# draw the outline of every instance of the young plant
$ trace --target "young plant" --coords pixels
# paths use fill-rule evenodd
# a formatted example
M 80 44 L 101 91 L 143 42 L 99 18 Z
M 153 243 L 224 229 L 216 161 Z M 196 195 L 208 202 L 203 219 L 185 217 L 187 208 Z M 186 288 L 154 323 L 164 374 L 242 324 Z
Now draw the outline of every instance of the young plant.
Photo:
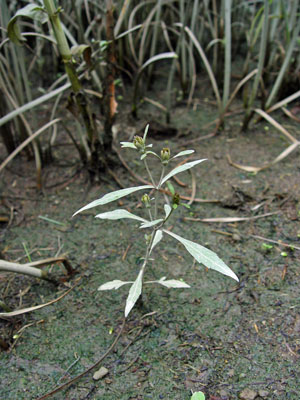
M 203 392 L 201 391 L 197 391 L 199 392 L 194 392 L 193 395 L 192 395 L 190 400 L 205 400 L 205 396 Z
M 164 286 L 168 288 L 189 288 L 190 286 L 182 280 L 167 279 L 163 277 L 156 281 L 144 281 L 145 271 L 154 247 L 162 240 L 165 233 L 180 242 L 196 261 L 210 268 L 222 273 L 238 281 L 238 279 L 234 272 L 212 251 L 196 243 L 182 237 L 166 229 L 166 224 L 179 205 L 186 205 L 181 203 L 179 194 L 175 192 L 173 186 L 169 183 L 170 178 L 203 162 L 206 159 L 195 160 L 176 167 L 166 174 L 166 169 L 169 163 L 181 156 L 192 154 L 195 150 L 188 150 L 182 151 L 171 158 L 170 148 L 162 148 L 160 155 L 151 150 L 152 144 L 146 144 L 146 141 L 149 125 L 147 125 L 143 137 L 135 136 L 133 142 L 121 142 L 122 148 L 130 148 L 140 153 L 140 159 L 144 164 L 152 184 L 128 188 L 119 190 L 109 193 L 79 209 L 73 216 L 85 210 L 112 202 L 132 193 L 143 190 L 150 190 L 155 193 L 150 197 L 147 193 L 143 194 L 141 200 L 148 212 L 149 219 L 144 218 L 129 212 L 124 209 L 117 209 L 96 215 L 96 218 L 113 220 L 126 219 L 132 219 L 140 222 L 140 229 L 151 229 L 150 234 L 145 234 L 146 249 L 141 268 L 135 281 L 128 281 L 114 280 L 101 285 L 98 290 L 108 290 L 117 289 L 124 285 L 131 285 L 127 299 L 125 309 L 125 317 L 127 317 L 142 293 L 143 285 L 156 283 Z M 162 186 L 168 183 L 172 193 L 172 198 L 171 205 L 165 203 L 163 216 L 158 214 L 158 199 Z M 148 167 L 147 158 L 153 156 L 159 160 L 159 164 L 161 169 L 159 182 L 155 182 L 154 176 Z

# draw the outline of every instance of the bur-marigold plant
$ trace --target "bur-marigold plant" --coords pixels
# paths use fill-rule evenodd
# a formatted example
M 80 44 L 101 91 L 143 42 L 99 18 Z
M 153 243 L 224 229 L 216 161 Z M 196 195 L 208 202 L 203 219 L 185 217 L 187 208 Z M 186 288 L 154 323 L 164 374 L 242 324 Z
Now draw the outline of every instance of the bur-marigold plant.
M 134 281 L 127 281 L 115 280 L 102 284 L 98 290 L 108 290 L 117 289 L 124 285 L 131 285 L 127 299 L 125 309 L 125 317 L 127 317 L 142 293 L 143 285 L 156 283 L 164 286 L 168 288 L 189 288 L 190 286 L 182 280 L 167 279 L 163 277 L 156 281 L 144 281 L 145 273 L 151 254 L 158 243 L 162 241 L 165 233 L 181 243 L 197 262 L 204 265 L 208 268 L 213 269 L 238 281 L 237 275 L 212 251 L 196 243 L 182 237 L 164 228 L 166 223 L 180 205 L 186 206 L 186 204 L 181 203 L 179 194 L 175 192 L 173 187 L 169 181 L 172 177 L 182 172 L 192 168 L 205 161 L 205 159 L 195 160 L 176 167 L 168 172 L 166 171 L 169 164 L 179 157 L 194 153 L 194 150 L 186 150 L 172 156 L 169 148 L 163 148 L 159 155 L 152 150 L 152 144 L 146 144 L 147 136 L 149 125 L 147 125 L 143 137 L 135 136 L 132 142 L 121 142 L 122 148 L 130 148 L 136 151 L 140 154 L 140 159 L 144 164 L 152 184 L 128 188 L 109 193 L 81 208 L 73 215 L 75 215 L 85 210 L 112 202 L 137 191 L 148 191 L 155 192 L 150 196 L 147 192 L 142 195 L 141 200 L 148 214 L 146 218 L 131 213 L 124 209 L 117 209 L 96 215 L 96 218 L 113 220 L 126 219 L 138 220 L 140 224 L 139 229 L 151 230 L 149 234 L 145 234 L 146 248 L 144 260 L 137 277 Z M 163 204 L 164 211 L 159 215 L 158 199 L 161 189 L 167 182 L 172 193 L 172 199 L 170 204 Z M 147 157 L 151 156 L 156 157 L 159 161 L 161 171 L 159 181 L 156 183 L 147 162 Z

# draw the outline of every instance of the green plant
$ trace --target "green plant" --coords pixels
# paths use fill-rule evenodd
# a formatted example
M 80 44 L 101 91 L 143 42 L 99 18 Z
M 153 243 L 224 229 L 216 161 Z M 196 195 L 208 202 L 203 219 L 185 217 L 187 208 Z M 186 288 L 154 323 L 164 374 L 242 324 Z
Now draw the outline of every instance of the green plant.
M 190 286 L 182 280 L 168 280 L 164 277 L 154 281 L 147 281 L 143 282 L 145 271 L 154 247 L 162 240 L 164 234 L 168 235 L 180 242 L 196 261 L 210 268 L 222 273 L 238 281 L 238 279 L 234 272 L 212 251 L 196 243 L 182 237 L 166 229 L 165 225 L 173 213 L 181 205 L 186 205 L 181 203 L 179 194 L 174 191 L 172 185 L 167 185 L 172 192 L 172 199 L 171 204 L 164 204 L 164 215 L 158 215 L 159 205 L 158 200 L 158 196 L 162 188 L 172 177 L 197 165 L 205 161 L 205 159 L 195 160 L 176 167 L 166 174 L 166 168 L 171 161 L 185 155 L 192 154 L 195 150 L 188 150 L 182 151 L 171 158 L 170 148 L 162 148 L 160 155 L 151 150 L 152 144 L 147 145 L 146 141 L 149 125 L 147 125 L 143 137 L 135 136 L 133 142 L 121 142 L 123 148 L 130 148 L 140 153 L 140 158 L 143 162 L 152 184 L 141 186 L 123 189 L 109 193 L 79 209 L 73 216 L 85 210 L 112 202 L 132 193 L 143 190 L 150 189 L 153 194 L 143 194 L 141 200 L 148 212 L 149 220 L 131 213 L 124 209 L 117 209 L 96 215 L 96 218 L 104 219 L 117 220 L 126 218 L 136 220 L 140 222 L 140 229 L 151 229 L 151 233 L 145 235 L 146 247 L 145 254 L 141 268 L 135 281 L 128 281 L 114 280 L 101 285 L 98 290 L 108 290 L 117 289 L 124 285 L 130 284 L 131 285 L 126 303 L 125 312 L 125 317 L 127 317 L 142 293 L 143 284 L 159 284 L 169 288 L 189 288 Z M 151 156 L 158 158 L 161 169 L 159 181 L 156 184 L 153 174 L 150 170 L 146 158 Z
M 199 391 L 198 392 L 194 392 L 193 395 L 192 395 L 190 400 L 205 400 L 205 396 L 203 392 Z

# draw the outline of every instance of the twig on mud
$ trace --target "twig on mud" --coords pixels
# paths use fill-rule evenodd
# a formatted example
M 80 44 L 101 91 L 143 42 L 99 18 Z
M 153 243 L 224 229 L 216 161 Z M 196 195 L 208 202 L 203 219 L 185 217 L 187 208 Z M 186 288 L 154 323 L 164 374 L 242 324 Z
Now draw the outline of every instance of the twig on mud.
M 292 244 L 288 244 L 281 241 L 277 241 L 270 239 L 262 237 L 258 235 L 254 235 L 250 234 L 249 236 L 259 240 L 261 240 L 272 243 L 277 244 L 281 246 L 287 247 L 293 249 L 300 250 L 300 247 L 296 246 Z
M 119 357 L 121 358 L 127 350 L 135 341 L 141 333 L 144 328 L 144 325 L 142 325 L 139 330 L 135 336 L 126 346 L 121 353 Z
M 190 205 L 194 202 L 196 193 L 196 180 L 195 175 L 192 171 L 191 169 L 190 171 L 192 179 L 192 192 L 191 197 L 187 204 Z
M 125 261 L 126 258 L 129 250 L 131 248 L 132 244 L 129 244 L 126 249 L 122 257 L 122 261 Z
M 62 376 L 61 376 L 57 382 L 58 385 L 64 377 L 65 378 L 69 371 L 77 364 L 81 357 L 79 356 L 77 356 L 77 357 L 66 370 Z
M 37 398 L 36 400 L 43 400 L 57 393 L 67 387 L 71 384 L 75 382 L 82 377 L 93 370 L 95 368 L 103 361 L 114 348 L 118 342 L 124 329 L 126 321 L 124 317 L 123 322 L 121 328 L 118 334 L 112 344 L 105 353 L 101 356 L 99 360 L 86 370 L 72 379 L 51 391 L 42 396 Z
M 174 176 L 172 177 L 179 186 L 183 187 L 187 187 L 188 185 L 181 181 L 181 179 L 180 181 L 178 177 Z
M 82 277 L 79 277 L 77 280 L 76 284 L 60 296 L 57 298 L 47 303 L 42 304 L 35 306 L 23 309 L 5 313 L 0 313 L 0 318 L 5 319 L 9 317 L 12 317 L 30 312 L 47 306 L 53 304 L 57 302 L 63 298 L 78 285 Z
M 11 346 L 10 345 L 9 352 L 11 352 L 12 351 L 23 334 L 24 330 L 34 325 L 37 325 L 44 322 L 44 319 L 41 319 L 41 320 L 30 323 L 24 326 L 18 331 L 17 332 L 14 336 L 15 339 Z
M 119 186 L 122 189 L 126 188 L 125 187 L 114 172 L 110 169 L 108 168 L 107 172 L 108 170 L 108 172 L 113 178 Z
M 119 374 L 121 374 L 125 372 L 129 369 L 130 369 L 133 364 L 135 364 L 135 363 L 140 357 L 140 355 L 139 355 L 135 357 L 124 369 L 119 372 Z
M 243 222 L 245 221 L 268 217 L 280 213 L 280 210 L 276 212 L 268 213 L 260 215 L 249 217 L 230 217 L 210 218 L 206 218 L 202 219 L 200 218 L 184 217 L 183 219 L 186 221 L 202 222 L 213 223 L 219 222 L 224 223 L 239 222 Z

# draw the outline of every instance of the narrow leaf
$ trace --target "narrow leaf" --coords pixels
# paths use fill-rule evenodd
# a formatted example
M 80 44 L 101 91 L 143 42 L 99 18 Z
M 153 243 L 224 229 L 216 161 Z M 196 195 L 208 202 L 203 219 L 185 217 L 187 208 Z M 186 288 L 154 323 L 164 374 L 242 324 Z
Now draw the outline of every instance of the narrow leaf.
M 156 225 L 162 222 L 164 220 L 162 219 L 158 219 L 156 220 L 150 221 L 142 224 L 140 227 L 142 229 L 151 227 Z
M 134 192 L 150 188 L 154 188 L 153 187 L 152 185 L 145 185 L 141 186 L 123 189 L 112 192 L 105 195 L 101 198 L 92 202 L 87 205 L 83 207 L 73 214 L 73 217 L 79 213 L 85 210 L 101 205 L 103 205 L 116 200 Z
M 166 183 L 168 187 L 168 188 L 172 195 L 176 194 L 175 193 L 175 189 L 171 182 L 167 181 Z
M 194 150 L 184 150 L 186 151 L 182 151 L 177 154 L 176 155 L 172 157 L 172 159 L 186 155 L 188 155 L 194 153 Z
M 126 318 L 134 306 L 136 302 L 141 294 L 142 290 L 142 282 L 143 270 L 141 270 L 137 278 L 131 287 L 129 293 L 128 297 L 126 301 L 125 314 L 125 318 Z
M 146 140 L 149 128 L 149 124 L 147 124 L 144 131 L 143 139 L 144 143 Z
M 163 234 L 161 230 L 157 230 L 155 234 L 149 254 L 151 254 L 152 251 L 155 246 L 159 243 L 163 236 Z
M 162 278 L 158 281 L 156 282 L 168 288 L 190 288 L 190 285 L 189 285 L 182 281 L 178 280 L 165 280 L 165 276 L 164 278 Z
M 9 39 L 13 42 L 18 45 L 22 45 L 26 40 L 22 35 L 20 31 L 19 27 L 16 20 L 20 17 L 25 17 L 37 20 L 42 23 L 46 22 L 48 18 L 46 13 L 44 12 L 43 8 L 35 4 L 29 4 L 24 7 L 18 10 L 14 16 L 10 20 L 7 27 L 7 31 Z
M 171 206 L 167 204 L 165 204 L 164 207 L 165 212 L 166 216 L 167 219 L 168 217 L 170 214 L 170 213 L 172 210 Z
M 126 210 L 121 209 L 117 209 L 112 211 L 99 214 L 95 216 L 95 218 L 106 219 L 115 220 L 128 218 L 129 219 L 133 219 L 144 222 L 148 222 L 145 219 L 135 215 L 131 213 Z
M 164 232 L 170 235 L 183 244 L 187 251 L 200 263 L 204 264 L 208 268 L 213 269 L 238 281 L 239 280 L 235 273 L 217 256 L 217 254 L 206 248 L 196 243 L 189 240 L 183 238 L 177 235 L 170 231 L 164 230 Z
M 186 163 L 186 164 L 179 166 L 175 168 L 168 174 L 164 177 L 161 183 L 161 185 L 164 183 L 173 176 L 177 174 L 187 170 L 202 162 L 206 160 L 207 159 L 200 159 L 202 160 L 198 160 Z
M 122 148 L 130 148 L 137 149 L 135 145 L 133 143 L 129 142 L 120 142 Z
M 133 283 L 129 281 L 114 280 L 112 281 L 111 281 L 101 285 L 98 289 L 99 291 L 110 290 L 115 289 L 115 290 L 126 284 Z

